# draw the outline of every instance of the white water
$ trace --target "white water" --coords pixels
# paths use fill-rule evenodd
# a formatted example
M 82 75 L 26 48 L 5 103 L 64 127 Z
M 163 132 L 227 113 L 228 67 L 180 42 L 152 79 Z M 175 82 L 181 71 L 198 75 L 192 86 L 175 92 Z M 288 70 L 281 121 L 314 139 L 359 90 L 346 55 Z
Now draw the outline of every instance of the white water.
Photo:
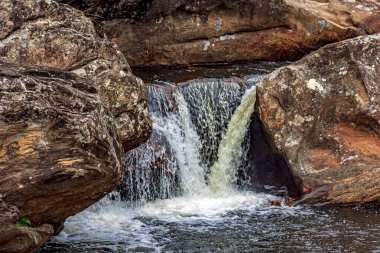
M 200 157 L 199 150 L 201 146 L 200 140 L 198 136 L 190 119 L 190 113 L 186 102 L 183 96 L 180 92 L 177 92 L 175 96 L 178 108 L 178 111 L 181 122 L 184 138 L 175 144 L 182 147 L 183 156 L 177 159 L 181 161 L 182 165 L 179 166 L 180 170 L 180 174 L 181 186 L 185 195 L 190 196 L 195 196 L 203 193 L 206 187 L 205 176 L 205 169 L 201 165 L 201 161 Z
M 70 241 L 87 241 L 94 242 L 99 241 L 117 245 L 122 242 L 129 242 L 125 250 L 133 250 L 136 246 L 153 248 L 159 253 L 161 249 L 160 243 L 151 236 L 153 227 L 144 224 L 143 219 L 152 219 L 162 222 L 170 222 L 191 224 L 199 221 L 215 223 L 223 222 L 230 212 L 241 210 L 255 211 L 268 205 L 268 200 L 279 199 L 274 196 L 234 190 L 236 167 L 242 154 L 241 146 L 247 131 L 249 122 L 254 109 L 255 99 L 255 87 L 252 87 L 243 97 L 241 105 L 236 109 L 229 124 L 228 129 L 219 147 L 218 154 L 219 158 L 211 168 L 211 173 L 209 177 L 209 184 L 206 184 L 206 169 L 202 166 L 199 152 L 200 146 L 200 141 L 191 121 L 188 105 L 180 92 L 174 95 L 177 105 L 178 115 L 170 114 L 164 117 L 153 117 L 154 122 L 153 128 L 165 136 L 174 152 L 180 174 L 180 182 L 183 192 L 183 196 L 162 200 L 158 200 L 133 208 L 126 202 L 113 201 L 105 199 L 81 213 L 67 220 L 65 230 L 56 240 L 61 242 Z M 166 229 L 154 227 L 164 233 Z
M 209 176 L 209 186 L 215 194 L 227 191 L 231 191 L 233 186 L 236 182 L 236 168 L 238 167 L 241 160 L 243 149 L 242 144 L 246 135 L 251 120 L 251 116 L 254 111 L 256 98 L 256 87 L 254 86 L 249 89 L 243 97 L 240 106 L 237 108 L 230 121 L 227 132 L 219 145 L 218 154 L 218 159 L 211 168 L 211 172 Z

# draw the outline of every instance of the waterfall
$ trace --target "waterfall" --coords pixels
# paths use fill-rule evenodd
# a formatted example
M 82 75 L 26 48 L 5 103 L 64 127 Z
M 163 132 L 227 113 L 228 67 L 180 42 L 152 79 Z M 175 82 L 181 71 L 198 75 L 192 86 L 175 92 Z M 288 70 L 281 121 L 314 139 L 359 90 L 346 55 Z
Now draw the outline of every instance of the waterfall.
M 230 121 L 227 132 L 220 144 L 218 150 L 218 159 L 211 168 L 211 172 L 209 176 L 209 186 L 213 192 L 220 192 L 231 189 L 234 182 L 236 182 L 236 169 L 238 166 L 243 153 L 242 144 L 246 135 L 252 114 L 254 112 L 256 96 L 256 87 L 254 86 L 249 89 L 243 97 L 240 106 L 237 108 Z
M 135 149 L 126 153 L 126 173 L 124 181 L 119 190 L 120 196 L 122 200 L 129 201 L 135 205 L 140 205 L 150 200 L 171 198 L 180 194 L 181 192 L 179 185 L 178 171 L 179 163 L 184 158 L 178 157 L 177 146 L 178 142 L 183 143 L 182 131 L 178 117 L 173 111 L 174 104 L 166 95 L 163 89 L 148 86 L 149 94 L 148 100 L 149 108 L 153 123 L 153 131 L 151 137 L 147 142 Z
M 199 79 L 184 84 L 180 91 L 187 102 L 191 118 L 196 131 L 200 138 L 201 144 L 200 153 L 202 162 L 208 169 L 217 159 L 218 147 L 223 135 L 224 135 L 232 115 L 239 104 L 243 93 L 240 82 L 234 79 Z
M 164 86 L 149 86 L 149 108 L 153 121 L 153 133 L 148 142 L 127 153 L 126 159 L 127 171 L 124 183 L 120 190 L 122 199 L 130 201 L 139 205 L 154 199 L 166 199 L 181 195 L 186 196 L 198 196 L 211 193 L 228 191 L 236 181 L 237 168 L 245 162 L 248 148 L 243 142 L 247 137 L 247 129 L 254 109 L 255 99 L 255 88 L 249 89 L 241 99 L 243 90 L 240 83 L 232 79 L 221 80 L 211 79 L 200 79 L 178 87 L 168 84 Z
M 201 162 L 200 158 L 199 151 L 201 147 L 201 143 L 199 137 L 196 132 L 190 118 L 190 113 L 186 102 L 183 96 L 180 92 L 177 92 L 175 96 L 178 108 L 178 112 L 179 114 L 184 135 L 182 146 L 182 150 L 178 152 L 183 152 L 181 163 L 183 163 L 180 168 L 181 187 L 185 194 L 190 195 L 195 195 L 199 194 L 203 192 L 206 185 L 205 178 L 205 169 L 201 166 Z

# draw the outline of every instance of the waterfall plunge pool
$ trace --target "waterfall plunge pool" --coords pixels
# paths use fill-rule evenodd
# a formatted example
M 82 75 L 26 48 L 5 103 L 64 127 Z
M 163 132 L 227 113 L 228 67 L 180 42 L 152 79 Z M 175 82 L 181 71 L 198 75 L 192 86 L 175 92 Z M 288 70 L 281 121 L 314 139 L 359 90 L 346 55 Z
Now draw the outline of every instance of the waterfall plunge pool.
M 276 207 L 268 205 L 267 200 L 275 197 L 268 195 L 246 192 L 238 192 L 225 197 L 203 197 L 191 198 L 179 197 L 171 199 L 151 202 L 142 207 L 131 209 L 126 203 L 105 199 L 79 214 L 68 219 L 65 224 L 66 228 L 61 234 L 53 239 L 41 252 L 83 253 L 116 252 L 251 252 L 380 252 L 380 214 L 378 210 L 369 208 L 321 208 L 299 207 Z
M 230 127 L 244 92 L 240 91 L 239 84 L 232 82 L 225 83 L 222 78 L 239 77 L 248 80 L 270 72 L 283 64 L 269 63 L 251 63 L 253 64 L 199 67 L 193 67 L 186 69 L 139 69 L 134 72 L 148 82 L 184 82 L 200 77 L 213 79 L 198 80 L 195 85 L 184 87 L 174 94 L 174 101 L 170 102 L 161 90 L 150 87 L 150 110 L 154 123 L 154 133 L 160 145 L 155 144 L 154 140 L 127 154 L 127 167 L 133 168 L 127 172 L 125 183 L 119 193 L 122 201 L 105 198 L 81 213 L 67 219 L 64 231 L 49 242 L 40 252 L 44 253 L 61 252 L 65 253 L 120 252 L 371 252 L 380 253 L 380 211 L 374 207 L 337 208 L 297 206 L 299 207 L 271 206 L 270 201 L 281 202 L 282 198 L 273 195 L 251 191 L 246 188 L 237 189 L 233 172 L 239 167 L 249 166 L 247 153 L 250 135 L 245 124 L 240 130 L 234 131 L 239 124 Z M 240 117 L 235 117 L 237 124 L 251 115 L 253 108 L 240 106 Z M 230 131 L 234 140 L 241 139 L 234 143 L 224 140 Z M 157 172 L 157 160 L 167 161 L 159 165 L 166 168 Z

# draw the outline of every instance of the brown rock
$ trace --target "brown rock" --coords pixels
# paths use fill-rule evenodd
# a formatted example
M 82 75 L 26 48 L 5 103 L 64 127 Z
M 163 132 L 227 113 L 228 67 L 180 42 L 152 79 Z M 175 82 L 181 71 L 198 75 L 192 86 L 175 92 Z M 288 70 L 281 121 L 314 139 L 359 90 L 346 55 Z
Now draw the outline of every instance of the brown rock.
M 204 1 L 176 0 L 156 0 L 150 1 L 138 0 L 126 1 L 116 0 L 112 1 L 82 0 L 70 2 L 84 10 L 90 16 L 100 17 L 99 29 L 110 37 L 127 57 L 129 63 L 133 66 L 162 65 L 183 65 L 208 63 L 250 61 L 260 60 L 283 61 L 299 59 L 307 53 L 326 44 L 365 34 L 372 34 L 380 31 L 380 11 L 377 3 L 361 0 L 352 3 L 339 0 L 320 1 L 286 0 L 271 0 L 267 1 L 253 0 L 241 0 L 237 1 L 223 0 Z
M 133 76 L 126 60 L 115 44 L 97 34 L 90 19 L 86 18 L 81 12 L 68 6 L 59 4 L 53 1 L 45 0 L 40 1 L 34 0 L 5 0 L 0 2 L 0 60 L 8 62 L 51 67 L 73 72 L 91 81 L 98 90 L 103 102 L 111 111 L 117 120 L 120 138 L 125 148 L 129 149 L 141 143 L 149 137 L 151 124 L 146 105 L 147 96 L 145 86 L 141 80 Z
M 123 150 L 119 141 L 114 120 L 110 112 L 104 107 L 96 90 L 92 87 L 91 83 L 70 73 L 41 67 L 20 67 L 12 64 L 0 63 L 0 192 L 3 196 L 4 201 L 17 207 L 20 211 L 20 216 L 25 216 L 37 225 L 45 223 L 54 224 L 63 221 L 69 216 L 81 211 L 101 198 L 120 183 L 124 172 L 123 159 Z
M 124 173 L 124 152 L 142 143 L 149 136 L 151 124 L 147 109 L 147 96 L 145 86 L 141 80 L 133 76 L 124 57 L 115 44 L 97 34 L 91 21 L 79 11 L 50 0 L 0 0 L 0 194 L 3 202 L 4 217 L 11 215 L 12 219 L 2 218 L 0 212 L 0 252 L 33 252 L 49 239 L 53 232 L 58 233 L 62 228 L 62 223 L 67 217 L 83 210 L 104 196 L 120 183 Z M 15 221 L 24 216 L 32 222 L 33 227 L 17 227 Z
M 303 189 L 303 194 L 307 194 L 301 202 L 311 203 L 338 204 L 346 205 L 353 204 L 380 203 L 380 197 L 380 49 L 380 35 L 358 37 L 324 47 L 307 57 L 287 67 L 282 68 L 265 77 L 258 89 L 258 100 L 261 120 L 274 145 L 284 154 L 290 168 Z
M 19 212 L 17 208 L 13 206 L 8 205 L 0 198 L 0 252 L 9 253 L 26 253 L 35 251 L 48 241 L 50 237 L 53 233 L 53 228 L 51 225 L 47 224 L 35 227 L 22 226 L 15 224 L 19 218 Z

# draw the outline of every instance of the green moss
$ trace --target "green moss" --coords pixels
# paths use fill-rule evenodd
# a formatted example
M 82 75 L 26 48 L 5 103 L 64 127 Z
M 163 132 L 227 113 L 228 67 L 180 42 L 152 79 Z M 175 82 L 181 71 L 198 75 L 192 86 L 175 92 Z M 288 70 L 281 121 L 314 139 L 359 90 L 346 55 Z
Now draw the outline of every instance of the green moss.
M 19 218 L 17 222 L 16 221 L 17 226 L 31 226 L 32 224 L 32 222 L 26 217 L 22 217 L 20 218 Z

